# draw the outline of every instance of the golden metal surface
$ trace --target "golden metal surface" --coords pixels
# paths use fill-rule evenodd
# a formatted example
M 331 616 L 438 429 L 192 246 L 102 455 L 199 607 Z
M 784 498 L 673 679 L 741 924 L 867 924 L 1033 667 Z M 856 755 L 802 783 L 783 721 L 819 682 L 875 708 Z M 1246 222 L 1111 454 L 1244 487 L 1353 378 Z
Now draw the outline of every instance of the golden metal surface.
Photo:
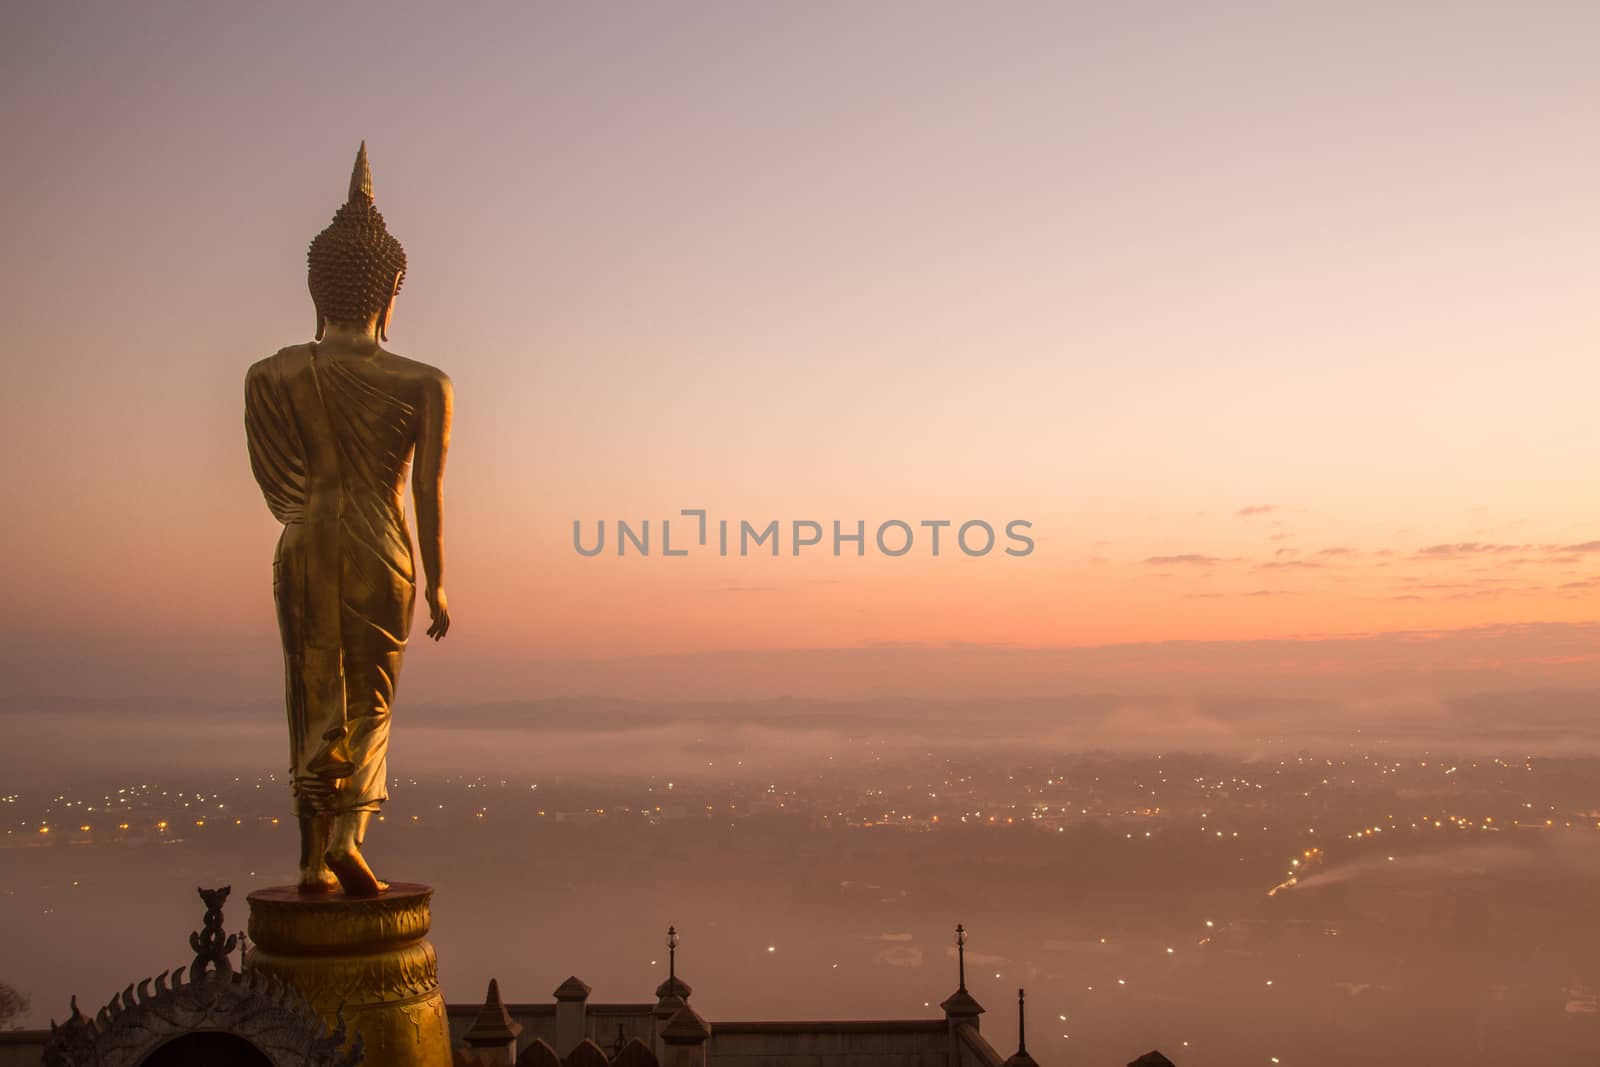
M 429 931 L 431 887 L 398 882 L 378 897 L 352 898 L 341 894 L 307 895 L 294 886 L 260 890 L 250 894 L 249 936 L 254 943 L 245 967 L 293 984 L 332 1027 L 340 1010 L 350 1033 L 363 1035 L 366 1063 L 384 1067 L 448 1067 L 451 1061 L 446 1010 L 438 984 L 436 955 L 425 935 Z
M 453 403 L 450 380 L 441 371 L 381 348 L 405 269 L 405 257 L 373 203 L 371 175 L 363 143 L 351 180 L 347 201 L 310 247 L 308 281 L 318 312 L 318 340 L 285 348 L 249 368 L 245 384 L 245 425 L 252 470 L 272 513 L 284 526 L 274 558 L 274 591 L 284 656 L 293 796 L 300 827 L 300 892 L 371 896 L 384 890 L 361 854 L 368 820 L 387 797 L 386 757 L 391 711 L 411 623 L 415 586 L 412 544 L 402 501 L 409 467 L 430 620 L 428 635 L 439 640 L 449 630 L 450 616 L 443 586 L 442 485 Z

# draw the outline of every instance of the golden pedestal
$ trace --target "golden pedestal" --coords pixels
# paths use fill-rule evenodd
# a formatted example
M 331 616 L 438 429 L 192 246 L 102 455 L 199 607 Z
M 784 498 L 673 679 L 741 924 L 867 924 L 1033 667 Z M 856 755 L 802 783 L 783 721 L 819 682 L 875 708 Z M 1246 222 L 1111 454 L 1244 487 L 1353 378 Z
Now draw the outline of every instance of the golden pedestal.
M 426 936 L 429 930 L 431 886 L 396 882 L 379 897 L 353 898 L 337 893 L 305 896 L 292 887 L 276 887 L 249 893 L 249 936 L 253 944 L 245 966 L 279 978 L 298 989 L 331 1026 L 340 1007 L 348 1031 L 363 1035 L 366 1064 L 375 1067 L 450 1067 L 451 1055 L 445 1005 L 438 983 L 436 955 Z

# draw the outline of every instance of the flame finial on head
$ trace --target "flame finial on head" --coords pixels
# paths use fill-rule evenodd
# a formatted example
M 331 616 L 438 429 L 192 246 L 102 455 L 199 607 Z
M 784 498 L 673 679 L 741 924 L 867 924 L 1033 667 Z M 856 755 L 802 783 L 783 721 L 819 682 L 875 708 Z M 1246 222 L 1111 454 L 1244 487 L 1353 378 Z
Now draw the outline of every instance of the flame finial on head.
M 360 146 L 354 165 L 350 182 L 347 202 L 353 204 L 365 203 L 369 205 L 375 203 L 371 172 L 364 139 Z
M 370 166 L 364 139 L 355 158 L 346 202 L 337 210 L 331 223 L 312 242 L 308 252 L 308 285 L 317 310 L 317 338 L 321 340 L 324 321 L 360 324 L 378 314 L 378 339 L 387 339 L 387 310 L 403 279 L 406 266 L 404 250 L 387 229 L 382 215 L 375 206 Z

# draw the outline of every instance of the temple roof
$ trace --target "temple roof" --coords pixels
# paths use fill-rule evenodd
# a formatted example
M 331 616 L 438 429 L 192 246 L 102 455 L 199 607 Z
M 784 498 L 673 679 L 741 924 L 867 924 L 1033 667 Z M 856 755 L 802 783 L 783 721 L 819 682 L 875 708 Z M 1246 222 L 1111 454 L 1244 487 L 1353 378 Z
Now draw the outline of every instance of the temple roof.
M 552 1047 L 543 1038 L 537 1038 L 521 1051 L 516 1060 L 518 1067 L 561 1067 L 561 1060 Z
M 661 1033 L 662 1041 L 671 1044 L 690 1044 L 704 1041 L 711 1035 L 711 1029 L 708 1023 L 691 1007 L 685 1004 L 674 1014 Z
M 553 996 L 558 1000 L 583 1000 L 588 998 L 592 988 L 575 976 L 570 976 L 554 991 Z
M 572 1049 L 564 1061 L 565 1067 L 609 1067 L 609 1060 L 603 1050 L 591 1039 L 585 1039 Z
M 986 1011 L 965 988 L 960 988 L 939 1005 L 948 1015 L 975 1016 Z
M 659 1061 L 652 1049 L 636 1036 L 627 1042 L 612 1061 L 612 1067 L 659 1067 Z
M 656 988 L 655 993 L 659 999 L 665 999 L 671 997 L 687 1000 L 692 991 L 690 985 L 680 978 L 674 975 L 665 980 Z
M 1176 1067 L 1170 1060 L 1157 1050 L 1153 1050 L 1128 1063 L 1127 1067 Z
M 462 1037 L 469 1046 L 503 1044 L 512 1040 L 521 1032 L 522 1026 L 511 1019 L 502 1002 L 496 979 L 490 979 L 485 1002 L 468 1031 Z

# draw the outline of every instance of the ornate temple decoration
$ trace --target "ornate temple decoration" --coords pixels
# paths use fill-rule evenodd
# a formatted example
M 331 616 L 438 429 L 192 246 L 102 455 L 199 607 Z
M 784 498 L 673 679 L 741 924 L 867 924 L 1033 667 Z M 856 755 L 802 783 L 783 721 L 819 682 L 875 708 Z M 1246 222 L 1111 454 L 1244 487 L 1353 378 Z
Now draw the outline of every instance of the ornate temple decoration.
M 129 985 L 90 1019 L 80 1012 L 74 995 L 69 1018 L 59 1026 L 53 1021 L 43 1057 L 47 1067 L 158 1067 L 200 1054 L 249 1067 L 355 1067 L 363 1061 L 363 1043 L 359 1034 L 346 1050 L 348 1036 L 341 1016 L 331 1032 L 300 992 L 264 973 L 233 971 L 227 958 L 236 940 L 222 935 L 222 905 L 230 891 L 226 888 L 199 891 L 207 909 L 201 930 L 191 934 L 190 944 L 197 954 L 191 963 Z

